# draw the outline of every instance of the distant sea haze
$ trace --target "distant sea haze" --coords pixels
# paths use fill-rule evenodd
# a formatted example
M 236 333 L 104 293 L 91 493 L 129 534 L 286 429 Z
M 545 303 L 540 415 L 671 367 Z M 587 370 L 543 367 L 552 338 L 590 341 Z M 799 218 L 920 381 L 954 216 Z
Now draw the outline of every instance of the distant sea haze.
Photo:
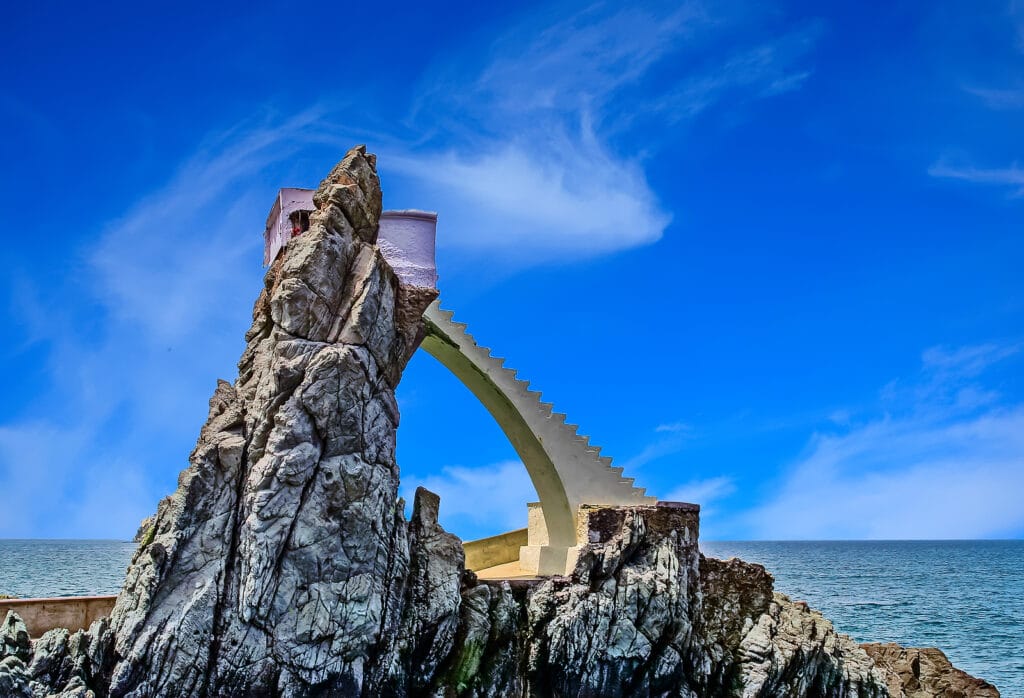
M 838 629 L 861 641 L 895 642 L 910 646 L 935 646 L 945 651 L 955 666 L 995 684 L 1004 697 L 1024 697 L 1024 541 L 823 541 L 815 542 L 702 542 L 703 553 L 718 558 L 736 557 L 765 565 L 776 577 L 776 589 L 821 611 Z M 0 594 L 28 597 L 117 594 L 136 544 L 118 541 L 32 540 L 0 540 Z

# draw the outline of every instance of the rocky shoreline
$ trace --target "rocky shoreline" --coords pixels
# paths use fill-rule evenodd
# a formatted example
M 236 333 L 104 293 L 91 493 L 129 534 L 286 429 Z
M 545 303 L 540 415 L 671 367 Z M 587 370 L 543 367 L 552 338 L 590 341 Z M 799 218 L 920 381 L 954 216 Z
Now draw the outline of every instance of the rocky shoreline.
M 857 644 L 804 604 L 774 592 L 772 576 L 761 565 L 707 558 L 698 550 L 699 508 L 684 504 L 584 508 L 579 519 L 588 540 L 571 575 L 528 582 L 482 581 L 464 569 L 462 542 L 437 525 L 438 497 L 418 490 L 411 520 L 404 519 L 394 452 L 398 413 L 393 391 L 422 336 L 421 314 L 437 291 L 402 284 L 375 245 L 382 198 L 373 156 L 357 147 L 322 181 L 309 228 L 270 269 L 256 307 L 235 383 L 219 383 L 196 448 L 174 494 L 162 501 L 151 527 L 144 530 L 113 612 L 84 631 L 51 630 L 33 643 L 20 619 L 8 614 L 0 640 L 0 695 L 74 698 L 135 696 L 743 696 L 914 697 L 998 696 L 994 687 L 954 669 L 939 651 Z

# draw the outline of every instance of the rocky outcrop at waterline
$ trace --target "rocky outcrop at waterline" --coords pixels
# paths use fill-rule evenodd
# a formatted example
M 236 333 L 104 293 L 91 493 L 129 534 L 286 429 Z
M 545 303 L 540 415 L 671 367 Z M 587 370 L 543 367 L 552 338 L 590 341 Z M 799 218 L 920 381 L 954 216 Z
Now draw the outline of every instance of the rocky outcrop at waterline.
M 699 510 L 694 504 L 585 508 L 579 516 L 588 536 L 572 575 L 533 581 L 481 581 L 464 568 L 463 546 L 437 524 L 438 497 L 419 489 L 408 522 L 398 492 L 395 388 L 422 335 L 421 314 L 437 291 L 403 284 L 374 245 L 382 199 L 373 157 L 360 147 L 349 152 L 318 188 L 309 230 L 291 242 L 266 275 L 235 383 L 220 382 L 211 400 L 208 418 L 175 493 L 162 502 L 135 555 L 113 612 L 84 631 L 52 630 L 26 648 L 13 618 L 4 626 L 18 636 L 0 652 L 0 695 L 123 696 L 741 696 L 886 697 L 903 675 L 889 663 L 879 662 L 807 606 L 774 592 L 772 578 L 760 565 L 704 558 L 698 550 Z
M 861 646 L 884 674 L 892 698 L 955 698 L 961 696 L 975 698 L 998 698 L 1000 694 L 993 685 L 954 667 L 944 653 L 936 648 L 906 648 L 893 643 L 865 643 Z
M 133 538 L 133 542 L 138 543 L 142 543 L 146 542 L 150 535 L 154 533 L 155 516 L 149 516 L 141 521 L 136 533 Z

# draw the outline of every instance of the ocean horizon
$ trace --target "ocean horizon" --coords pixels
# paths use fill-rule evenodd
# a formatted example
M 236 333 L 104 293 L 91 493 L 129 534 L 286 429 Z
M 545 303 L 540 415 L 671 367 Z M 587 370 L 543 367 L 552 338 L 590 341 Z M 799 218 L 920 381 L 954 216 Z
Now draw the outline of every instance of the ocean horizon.
M 858 642 L 895 642 L 905 646 L 939 647 L 957 667 L 995 684 L 1003 696 L 1024 698 L 1024 539 L 985 540 L 827 540 L 805 541 L 702 541 L 700 547 L 706 555 L 725 559 L 736 557 L 763 565 L 774 575 L 776 590 L 809 604 Z M 136 544 L 132 541 L 75 539 L 0 539 L 0 593 L 22 598 L 117 594 Z

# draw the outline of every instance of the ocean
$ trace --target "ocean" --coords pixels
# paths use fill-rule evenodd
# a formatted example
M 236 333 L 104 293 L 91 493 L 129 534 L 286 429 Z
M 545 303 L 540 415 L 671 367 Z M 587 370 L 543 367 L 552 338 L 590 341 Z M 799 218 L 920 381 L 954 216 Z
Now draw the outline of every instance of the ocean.
M 1024 698 L 1024 541 L 820 541 L 816 542 L 703 542 L 701 546 L 706 555 L 722 558 L 736 557 L 765 565 L 776 577 L 776 589 L 821 611 L 841 631 L 860 641 L 890 641 L 912 646 L 935 646 L 941 648 L 955 665 L 996 685 L 1006 698 Z M 130 542 L 53 540 L 0 540 L 0 593 L 24 597 L 112 594 L 118 591 L 135 544 Z

